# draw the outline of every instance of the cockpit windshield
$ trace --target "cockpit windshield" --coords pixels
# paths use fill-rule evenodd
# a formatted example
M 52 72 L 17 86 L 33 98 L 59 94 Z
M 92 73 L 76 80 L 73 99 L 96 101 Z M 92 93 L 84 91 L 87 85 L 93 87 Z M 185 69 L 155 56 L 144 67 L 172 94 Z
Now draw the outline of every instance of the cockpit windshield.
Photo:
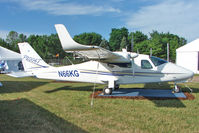
M 150 58 L 154 65 L 157 66 L 161 65 L 165 63 L 166 63 L 168 62 L 164 60 L 153 56 L 150 57 Z

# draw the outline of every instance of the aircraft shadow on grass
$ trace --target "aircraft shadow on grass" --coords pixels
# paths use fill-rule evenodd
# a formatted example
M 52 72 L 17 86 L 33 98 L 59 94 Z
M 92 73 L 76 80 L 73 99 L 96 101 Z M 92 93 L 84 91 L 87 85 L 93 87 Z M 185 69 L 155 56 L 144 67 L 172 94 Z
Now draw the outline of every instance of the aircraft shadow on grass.
M 0 131 L 3 132 L 11 132 L 15 133 L 26 132 L 42 132 L 46 133 L 53 132 L 68 132 L 87 133 L 86 131 L 75 125 L 61 118 L 41 107 L 32 102 L 27 99 L 17 99 L 15 100 L 1 100 L 0 103 Z
M 186 107 L 181 100 L 177 99 L 161 100 L 156 100 L 145 97 L 146 99 L 150 100 L 158 107 L 163 107 L 180 108 L 184 108 Z M 80 87 L 73 87 L 72 85 L 68 85 L 63 87 L 62 87 L 51 90 L 45 91 L 47 93 L 51 93 L 64 90 L 65 91 L 87 91 L 92 92 L 93 90 L 93 85 Z M 162 85 L 156 84 L 145 84 L 144 89 L 172 89 L 172 85 L 167 83 L 163 83 Z M 102 89 L 97 89 L 94 91 L 102 91 Z M 130 88 L 133 89 L 138 89 L 136 88 Z M 99 88 L 98 86 L 97 88 Z
M 179 108 L 184 108 L 186 107 L 183 102 L 179 99 L 175 98 L 177 99 L 160 100 L 152 100 L 150 101 L 154 102 L 157 107 L 164 107 Z M 145 84 L 144 88 L 147 89 L 172 89 L 174 86 L 171 84 L 165 82 L 165 83 L 158 84 L 148 83 L 150 84 Z M 183 90 L 184 92 L 184 89 Z
M 157 105 L 155 106 L 162 107 L 171 107 L 182 108 L 187 107 L 183 104 L 182 100 L 178 99 L 173 100 L 173 99 L 171 100 L 151 100 Z M 175 86 L 171 85 L 173 84 L 163 83 L 159 85 L 160 84 L 156 84 L 150 83 L 152 84 L 145 84 L 144 88 L 146 89 L 149 88 L 150 90 L 150 88 L 154 89 L 152 88 L 157 89 L 171 89 Z M 190 91 L 184 84 L 180 84 L 182 85 L 179 85 L 180 89 L 182 92 L 186 92 L 190 93 Z M 192 93 L 199 93 L 199 88 L 193 87 L 191 87 L 192 91 Z
M 38 87 L 46 84 L 50 82 L 39 82 L 33 81 L 35 82 L 27 81 L 1 81 L 3 85 L 0 89 L 0 94 L 7 93 L 11 93 L 22 92 L 26 92 Z
M 93 90 L 93 85 L 86 86 L 80 87 L 75 87 L 68 85 L 70 86 L 66 86 L 58 88 L 52 90 L 44 91 L 47 93 L 51 93 L 63 90 L 66 91 L 72 91 L 70 90 L 75 91 L 86 91 L 90 92 L 88 91 L 92 92 Z M 102 89 L 95 89 L 95 91 L 102 91 Z

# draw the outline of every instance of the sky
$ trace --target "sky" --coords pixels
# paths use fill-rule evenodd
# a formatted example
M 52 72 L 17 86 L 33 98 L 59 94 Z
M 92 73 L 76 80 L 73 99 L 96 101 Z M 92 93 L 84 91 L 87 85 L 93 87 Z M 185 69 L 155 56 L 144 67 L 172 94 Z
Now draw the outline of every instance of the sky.
M 120 28 L 125 27 L 131 32 L 140 31 L 147 35 L 154 30 L 161 32 L 175 34 L 188 40 L 188 42 L 192 41 L 199 38 L 199 7 L 198 9 L 199 1 L 197 0 L 128 0 L 0 0 L 0 37 L 5 39 L 9 31 L 14 31 L 28 35 L 35 34 L 41 35 L 45 34 L 49 35 L 56 32 L 53 24 L 64 24 L 72 36 L 82 33 L 87 32 L 95 32 L 101 34 L 104 38 L 108 40 L 112 28 Z

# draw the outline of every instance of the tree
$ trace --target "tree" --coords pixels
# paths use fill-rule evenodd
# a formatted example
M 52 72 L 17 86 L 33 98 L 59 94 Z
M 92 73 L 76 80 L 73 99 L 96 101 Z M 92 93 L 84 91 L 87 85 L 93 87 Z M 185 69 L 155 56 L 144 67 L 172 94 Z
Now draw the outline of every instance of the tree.
M 19 52 L 19 49 L 17 44 L 21 42 L 23 42 L 27 41 L 27 39 L 26 35 L 22 34 L 19 34 L 15 31 L 10 31 L 8 35 L 7 36 L 6 41 L 9 45 L 8 48 L 14 51 Z
M 8 35 L 7 36 L 6 40 L 9 45 L 10 48 L 15 51 L 19 52 L 18 45 L 17 47 L 18 39 L 18 33 L 15 31 L 10 31 Z
M 122 40 L 120 46 L 120 50 L 122 50 L 122 49 L 127 47 L 127 40 L 125 36 L 122 38 Z
M 73 39 L 77 42 L 81 44 L 90 45 L 95 45 L 99 46 L 102 40 L 102 36 L 99 34 L 93 32 L 91 33 L 84 33 L 77 35 L 75 35 Z
M 61 43 L 60 42 L 57 34 L 51 34 L 50 36 L 44 35 L 41 36 L 37 35 L 30 35 L 27 40 L 38 53 L 42 58 L 47 59 L 52 58 L 56 58 L 55 54 L 56 55 L 59 54 L 59 58 L 63 58 L 65 57 L 65 53 L 61 46 Z
M 61 45 L 60 41 L 57 34 L 50 34 L 52 35 L 48 36 L 46 44 L 47 47 L 49 47 L 48 51 L 49 49 L 48 58 L 56 57 L 54 56 L 58 54 L 60 59 L 61 58 L 64 58 L 66 54 L 66 53 L 63 49 Z
M 119 50 L 120 49 L 120 45 L 123 37 L 129 38 L 128 37 L 128 29 L 127 29 L 124 27 L 120 29 L 113 28 L 111 34 L 110 32 L 110 37 L 109 41 L 110 49 L 113 51 Z
M 149 54 L 150 52 L 150 41 L 149 40 L 145 40 L 143 41 L 138 43 L 134 45 L 134 50 L 135 52 L 139 51 L 139 53 L 144 54 Z
M 153 50 L 153 55 L 161 58 L 166 59 L 167 57 L 167 43 L 169 43 L 170 47 L 170 59 L 171 61 L 175 61 L 176 57 L 176 49 L 186 44 L 186 40 L 183 38 L 181 38 L 176 35 L 168 33 L 160 33 L 156 31 L 152 31 L 154 32 L 150 33 L 150 46 Z
M 107 40 L 103 39 L 100 44 L 99 46 L 108 50 L 110 50 L 110 48 L 109 44 Z
M 148 39 L 147 35 L 143 34 L 141 31 L 137 31 L 133 33 L 130 34 L 130 36 L 131 38 L 129 39 L 132 39 L 132 34 L 133 34 L 133 39 L 134 43 L 138 43 L 144 41 Z
M 2 46 L 2 47 L 10 49 L 9 45 L 4 39 L 0 38 L 0 46 Z
M 25 42 L 27 40 L 27 36 L 23 34 L 19 34 L 18 41 L 21 42 Z

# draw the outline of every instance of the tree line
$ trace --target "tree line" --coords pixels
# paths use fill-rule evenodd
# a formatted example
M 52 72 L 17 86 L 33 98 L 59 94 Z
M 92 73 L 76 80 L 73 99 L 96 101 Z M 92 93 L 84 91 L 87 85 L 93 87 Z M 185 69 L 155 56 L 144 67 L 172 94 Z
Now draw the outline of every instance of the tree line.
M 78 35 L 75 35 L 73 39 L 77 42 L 82 44 L 89 45 L 95 45 L 100 46 L 111 51 L 121 51 L 123 47 L 124 48 L 127 48 L 128 51 L 132 51 L 135 52 L 139 51 L 139 53 L 144 54 L 150 54 L 150 49 L 152 49 L 152 54 L 163 59 L 166 59 L 167 53 L 167 44 L 171 45 L 170 46 L 170 60 L 174 62 L 176 57 L 176 49 L 186 44 L 187 43 L 186 39 L 177 35 L 169 33 L 165 33 L 156 31 L 152 31 L 148 36 L 140 31 L 133 32 L 129 32 L 127 28 L 123 27 L 124 28 L 113 28 L 111 31 L 110 35 L 109 40 L 104 39 L 100 34 L 94 32 L 90 33 L 82 33 Z M 50 59 L 59 57 L 61 59 L 65 57 L 66 56 L 71 56 L 66 53 L 65 53 L 62 48 L 57 34 L 45 35 L 31 35 L 27 37 L 27 36 L 23 34 L 19 34 L 15 31 L 10 31 L 6 38 L 7 39 L 4 39 L 0 38 L 0 45 L 6 48 L 10 49 L 14 51 L 19 52 L 18 48 L 17 43 L 22 42 L 28 42 L 38 53 L 42 58 L 46 59 Z

